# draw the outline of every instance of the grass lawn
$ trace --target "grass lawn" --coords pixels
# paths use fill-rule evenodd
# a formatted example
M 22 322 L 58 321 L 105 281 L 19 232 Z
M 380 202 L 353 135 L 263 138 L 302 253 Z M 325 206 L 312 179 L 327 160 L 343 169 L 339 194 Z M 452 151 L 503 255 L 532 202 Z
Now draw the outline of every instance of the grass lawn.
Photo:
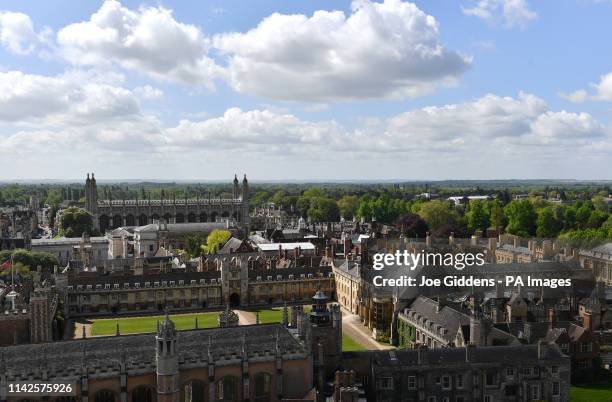
M 570 394 L 571 394 L 570 399 L 573 402 L 612 402 L 612 383 L 607 385 L 598 385 L 576 386 L 572 386 Z
M 264 324 L 271 323 L 278 323 L 282 322 L 283 308 L 281 307 L 275 307 L 275 308 L 255 310 L 254 309 L 253 314 L 259 312 L 259 317 L 260 323 Z M 308 313 L 311 311 L 311 306 L 304 306 L 304 311 Z M 289 321 L 291 318 L 291 310 L 288 306 L 288 315 Z
M 360 351 L 367 350 L 361 344 L 357 343 L 354 339 L 343 333 L 342 338 L 342 351 Z
M 155 332 L 157 327 L 157 322 L 165 319 L 163 314 L 158 316 L 132 317 L 122 317 L 107 319 L 92 319 L 92 335 L 96 336 L 107 335 L 114 335 L 116 332 L 116 324 L 118 321 L 121 334 L 139 333 L 148 332 Z M 172 320 L 175 324 L 178 330 L 195 328 L 195 318 L 197 315 L 199 328 L 207 328 L 216 327 L 219 312 L 210 312 L 206 313 L 199 313 L 171 315 Z

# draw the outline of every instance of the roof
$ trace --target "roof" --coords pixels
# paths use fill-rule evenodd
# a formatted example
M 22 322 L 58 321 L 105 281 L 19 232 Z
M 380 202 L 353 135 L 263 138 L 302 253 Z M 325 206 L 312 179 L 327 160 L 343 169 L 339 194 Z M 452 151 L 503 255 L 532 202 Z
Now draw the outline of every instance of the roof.
M 228 229 L 228 224 L 225 222 L 198 222 L 196 223 L 175 223 L 161 224 L 161 227 L 170 232 L 207 232 L 211 231 L 215 229 Z M 146 224 L 148 225 L 141 226 L 134 228 L 134 232 L 153 232 L 159 230 L 160 225 L 156 224 Z
M 61 238 L 45 239 L 32 239 L 31 242 L 32 246 L 46 246 L 75 245 L 79 245 L 82 240 L 82 237 L 71 237 L 73 238 L 59 237 Z M 108 239 L 105 237 L 90 237 L 90 243 L 108 243 Z
M 298 247 L 302 250 L 314 250 L 315 246 L 309 242 L 293 242 L 289 243 L 273 243 L 265 244 L 263 243 L 257 244 L 257 248 L 262 251 L 279 251 L 279 246 L 284 250 L 293 250 Z
M 40 367 L 47 367 L 51 376 L 73 375 L 81 373 L 81 364 L 88 366 L 90 372 L 97 368 L 111 370 L 116 370 L 121 360 L 125 360 L 127 370 L 155 370 L 155 334 L 137 334 L 122 336 L 102 337 L 37 344 L 18 345 L 0 348 L 0 371 L 8 371 L 8 378 L 26 378 L 30 375 L 34 376 L 41 372 Z M 199 329 L 178 331 L 179 361 L 200 362 L 204 366 L 210 352 L 216 361 L 223 356 L 242 356 L 243 346 L 249 356 L 257 354 L 261 356 L 267 353 L 275 354 L 277 345 L 282 354 L 305 353 L 305 347 L 292 336 L 288 330 L 279 324 L 262 324 L 227 328 Z M 3 368 L 2 361 L 11 363 Z

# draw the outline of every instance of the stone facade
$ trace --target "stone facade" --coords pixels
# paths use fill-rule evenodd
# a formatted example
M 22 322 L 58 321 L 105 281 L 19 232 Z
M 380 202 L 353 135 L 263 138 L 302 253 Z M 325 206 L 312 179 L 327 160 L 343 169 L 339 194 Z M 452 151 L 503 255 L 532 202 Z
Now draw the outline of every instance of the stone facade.
M 236 176 L 233 180 L 232 199 L 213 198 L 209 197 L 192 199 L 164 199 L 154 200 L 150 199 L 120 200 L 98 200 L 96 180 L 92 172 L 91 179 L 88 173 L 85 185 L 85 209 L 93 215 L 94 226 L 103 233 L 108 229 L 126 226 L 143 226 L 161 220 L 172 223 L 216 222 L 220 218 L 231 219 L 242 224 L 248 234 L 249 222 L 249 185 L 245 174 L 241 186 Z

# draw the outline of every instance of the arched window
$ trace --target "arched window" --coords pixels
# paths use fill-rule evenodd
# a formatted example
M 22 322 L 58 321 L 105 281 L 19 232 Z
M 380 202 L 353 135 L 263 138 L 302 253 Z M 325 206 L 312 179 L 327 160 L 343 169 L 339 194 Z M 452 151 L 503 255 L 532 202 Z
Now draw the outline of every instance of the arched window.
M 217 212 L 213 212 L 212 214 L 211 212 L 210 218 L 210 222 L 216 222 L 217 214 L 218 216 Z
M 193 213 L 189 213 L 187 219 L 189 223 L 193 223 L 196 222 L 196 215 Z
M 272 378 L 270 374 L 266 373 L 257 373 L 254 378 L 254 402 L 267 402 L 271 401 L 271 388 Z
M 141 214 L 138 219 L 138 225 L 141 226 L 147 225 L 148 221 L 148 219 L 146 215 L 145 214 Z
M 207 222 L 208 218 L 207 214 L 203 212 L 202 214 L 201 212 L 199 216 L 200 222 Z
M 196 380 L 192 380 L 183 385 L 183 395 L 180 402 L 205 402 L 206 389 L 205 385 L 202 381 Z
M 105 390 L 101 390 L 96 393 L 94 398 L 94 402 L 115 402 L 114 392 L 110 391 L 111 390 L 103 389 Z
M 178 223 L 183 223 L 185 222 L 185 218 L 183 214 L 182 213 L 178 213 L 176 216 L 176 218 L 175 222 Z
M 222 213 L 222 217 L 224 218 L 228 218 L 230 215 L 230 213 L 226 211 Z
M 132 397 L 131 402 L 155 402 L 153 389 L 148 386 L 141 385 L 135 388 L 132 392 Z
M 170 222 L 170 221 L 172 217 L 171 215 L 167 213 L 167 214 L 164 215 L 164 219 L 166 222 Z
M 108 229 L 110 228 L 110 218 L 106 215 L 101 215 L 99 218 L 99 225 L 101 233 L 103 233 Z
M 152 222 L 154 220 L 159 220 L 160 218 L 161 217 L 157 214 L 153 214 L 151 217 Z
M 225 376 L 217 381 L 217 400 L 229 402 L 230 401 L 237 401 L 238 399 L 237 385 L 238 381 L 237 381 L 236 377 L 230 376 Z
M 114 216 L 113 217 L 113 228 L 117 228 L 123 225 L 123 219 L 121 215 L 116 215 Z
M 135 219 L 134 215 L 130 214 L 129 213 L 126 217 L 126 226 L 135 226 Z

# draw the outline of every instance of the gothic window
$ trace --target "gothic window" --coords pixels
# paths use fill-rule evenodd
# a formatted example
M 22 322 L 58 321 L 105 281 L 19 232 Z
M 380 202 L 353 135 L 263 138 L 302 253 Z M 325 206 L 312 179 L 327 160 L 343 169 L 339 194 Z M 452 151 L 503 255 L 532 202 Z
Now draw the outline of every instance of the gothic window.
M 223 218 L 228 218 L 229 216 L 229 212 L 225 211 L 227 212 L 223 212 L 222 215 Z
M 189 213 L 187 219 L 189 223 L 193 223 L 196 222 L 196 215 L 193 213 Z
M 176 219 L 175 222 L 178 223 L 183 223 L 185 222 L 185 218 L 183 214 L 180 213 L 176 215 Z
M 185 384 L 183 388 L 183 397 L 181 398 L 181 402 L 205 402 L 205 384 L 201 381 L 196 380 L 192 380 Z
M 266 373 L 259 373 L 254 377 L 255 393 L 255 402 L 269 402 L 271 399 L 271 383 L 272 378 L 270 374 Z
M 210 217 L 210 221 L 212 222 L 216 222 L 217 216 L 218 214 L 216 212 L 212 212 L 214 213 L 211 213 Z
M 236 377 L 230 376 L 226 376 L 217 381 L 217 400 L 229 402 L 238 400 L 237 389 L 237 381 Z
M 155 401 L 154 397 L 154 393 L 151 387 L 141 385 L 135 388 L 132 392 L 132 402 L 153 402 Z
M 143 226 L 147 224 L 148 222 L 147 216 L 145 214 L 141 214 L 138 219 L 138 224 L 139 226 Z
M 123 220 L 122 216 L 118 215 L 114 215 L 116 216 L 113 216 L 113 228 L 117 228 L 123 225 Z
M 133 215 L 129 214 L 126 217 L 126 226 L 135 226 L 135 217 Z
M 94 402 L 115 402 L 115 398 L 113 392 L 109 390 L 101 390 L 96 393 L 94 398 Z
M 208 218 L 207 214 L 205 213 L 200 213 L 199 218 L 200 222 L 207 222 Z

